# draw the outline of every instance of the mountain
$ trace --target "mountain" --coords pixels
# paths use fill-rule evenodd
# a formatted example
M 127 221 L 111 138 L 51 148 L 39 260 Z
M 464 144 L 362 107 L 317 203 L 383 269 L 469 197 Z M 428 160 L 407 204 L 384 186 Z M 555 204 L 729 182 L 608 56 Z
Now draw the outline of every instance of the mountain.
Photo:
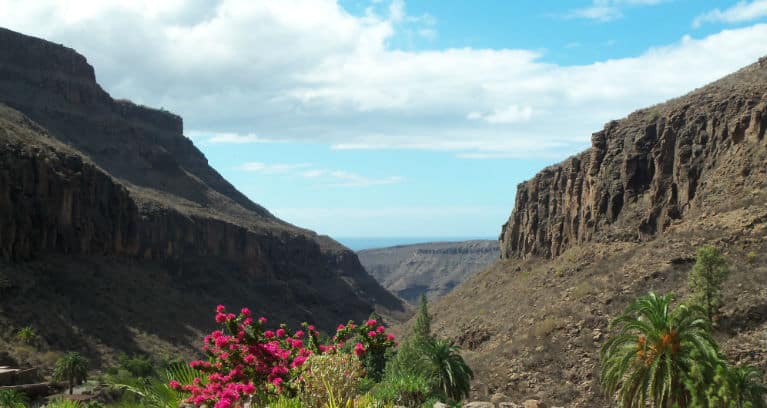
M 156 351 L 189 353 L 199 346 L 201 332 L 212 327 L 213 310 L 219 302 L 234 308 L 245 306 L 276 321 L 310 321 L 330 330 L 340 321 L 365 318 L 374 310 L 395 318 L 407 311 L 402 301 L 381 287 L 363 268 L 355 254 L 330 238 L 284 222 L 244 196 L 207 164 L 206 158 L 183 133 L 183 119 L 171 113 L 112 98 L 96 82 L 93 67 L 73 49 L 0 28 L 0 200 L 0 349 L 11 348 L 7 341 L 14 330 L 30 323 L 40 332 L 44 346 L 56 350 L 81 349 L 98 361 L 113 351 Z
M 422 293 L 426 293 L 428 298 L 432 300 L 447 293 L 474 273 L 494 263 L 499 257 L 498 241 L 482 240 L 460 242 L 442 242 L 428 243 L 362 250 L 357 252 L 360 261 L 367 271 L 388 290 L 411 303 L 417 302 Z
M 515 206 L 500 235 L 501 261 L 466 281 L 433 305 L 436 332 L 460 342 L 478 377 L 474 388 L 477 398 L 500 392 L 515 400 L 537 397 L 554 406 L 608 407 L 611 400 L 602 394 L 599 384 L 599 349 L 607 336 L 609 323 L 633 300 L 651 290 L 663 293 L 674 292 L 680 299 L 688 294 L 687 279 L 697 249 L 706 243 L 717 246 L 727 258 L 732 273 L 724 286 L 724 305 L 714 332 L 729 360 L 764 367 L 767 361 L 764 338 L 767 327 L 767 111 L 767 58 L 677 99 L 632 113 L 624 119 L 613 121 L 592 136 L 592 147 L 544 170 L 517 187 Z

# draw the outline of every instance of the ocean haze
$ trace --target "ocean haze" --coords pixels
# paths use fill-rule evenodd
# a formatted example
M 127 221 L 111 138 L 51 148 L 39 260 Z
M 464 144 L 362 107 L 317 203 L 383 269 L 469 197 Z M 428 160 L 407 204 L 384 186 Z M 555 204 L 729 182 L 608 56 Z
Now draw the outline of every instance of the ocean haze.
M 332 237 L 336 240 L 354 251 L 379 248 L 384 248 L 404 245 L 408 245 L 426 243 L 451 242 L 457 242 L 477 240 L 496 240 L 496 237 L 467 237 L 462 237 Z

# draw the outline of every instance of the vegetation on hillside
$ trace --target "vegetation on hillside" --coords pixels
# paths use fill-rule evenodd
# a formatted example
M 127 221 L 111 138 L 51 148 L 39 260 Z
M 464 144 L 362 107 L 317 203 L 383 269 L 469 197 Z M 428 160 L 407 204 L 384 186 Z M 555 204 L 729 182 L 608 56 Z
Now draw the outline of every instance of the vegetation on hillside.
M 710 324 L 721 304 L 721 286 L 727 275 L 727 264 L 715 248 L 707 246 L 699 250 L 696 264 L 690 274 L 690 284 L 694 294 L 692 304 L 679 304 L 672 308 L 673 295 L 658 295 L 652 292 L 636 300 L 611 323 L 614 333 L 603 346 L 601 352 L 601 383 L 607 395 L 614 395 L 619 406 L 624 408 L 645 407 L 665 407 L 758 408 L 766 406 L 767 388 L 762 384 L 763 374 L 758 369 L 745 365 L 732 366 L 726 361 L 713 337 Z

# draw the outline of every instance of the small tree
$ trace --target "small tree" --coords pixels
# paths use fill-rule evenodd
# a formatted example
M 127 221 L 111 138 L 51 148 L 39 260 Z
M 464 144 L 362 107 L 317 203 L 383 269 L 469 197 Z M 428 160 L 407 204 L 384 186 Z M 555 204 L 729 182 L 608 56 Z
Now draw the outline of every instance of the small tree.
M 81 383 L 87 379 L 88 367 L 88 361 L 86 358 L 75 352 L 69 352 L 56 362 L 53 375 L 56 380 L 61 381 L 67 381 L 69 385 L 69 395 L 73 394 L 73 389 L 75 385 Z
M 416 341 L 419 342 L 427 341 L 432 339 L 431 326 L 431 322 L 432 318 L 428 309 L 428 302 L 425 294 L 421 294 L 419 305 L 419 307 L 413 329 L 413 335 Z
M 424 347 L 424 354 L 421 356 L 427 377 L 433 385 L 436 390 L 452 400 L 459 401 L 468 396 L 470 391 L 471 381 L 474 377 L 473 371 L 464 360 L 460 353 L 460 348 L 451 341 L 438 339 L 430 340 Z
M 721 287 L 729 272 L 726 262 L 724 258 L 715 247 L 707 245 L 699 249 L 696 258 L 696 262 L 689 276 L 689 284 L 695 301 L 705 310 L 709 322 L 713 322 L 713 318 L 721 306 L 722 300 L 722 293 Z

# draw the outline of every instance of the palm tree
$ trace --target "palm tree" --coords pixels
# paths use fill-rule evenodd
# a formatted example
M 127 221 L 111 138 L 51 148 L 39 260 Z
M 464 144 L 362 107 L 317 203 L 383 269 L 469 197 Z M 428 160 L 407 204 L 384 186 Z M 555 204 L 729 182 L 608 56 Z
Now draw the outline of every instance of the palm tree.
M 69 395 L 73 394 L 74 385 L 81 383 L 87 379 L 88 367 L 88 360 L 76 352 L 69 352 L 56 362 L 54 369 L 54 378 L 60 381 L 67 381 L 69 385 Z
M 686 372 L 690 372 L 696 361 L 702 358 L 714 360 L 718 357 L 717 346 L 710 334 L 708 321 L 705 313 L 700 307 L 679 305 L 672 312 L 669 307 L 674 295 L 659 296 L 651 292 L 630 305 L 624 313 L 612 322 L 611 327 L 617 327 L 617 333 L 606 342 L 601 351 L 601 383 L 606 393 L 613 395 L 617 390 L 618 404 L 624 408 L 645 407 L 648 401 L 653 407 L 689 406 L 690 397 L 684 386 Z
M 464 360 L 460 354 L 460 347 L 456 345 L 451 341 L 437 339 L 427 342 L 423 346 L 422 362 L 427 375 L 434 383 L 435 387 L 446 396 L 454 400 L 458 401 L 468 396 L 470 389 L 470 383 L 473 378 L 473 372 Z
M 740 408 L 763 408 L 767 407 L 767 403 L 765 403 L 765 397 L 767 394 L 767 388 L 762 382 L 763 375 L 761 371 L 754 367 L 747 365 L 740 365 L 735 367 L 730 367 L 728 371 L 727 382 L 730 386 L 729 393 L 732 397 L 733 406 Z

